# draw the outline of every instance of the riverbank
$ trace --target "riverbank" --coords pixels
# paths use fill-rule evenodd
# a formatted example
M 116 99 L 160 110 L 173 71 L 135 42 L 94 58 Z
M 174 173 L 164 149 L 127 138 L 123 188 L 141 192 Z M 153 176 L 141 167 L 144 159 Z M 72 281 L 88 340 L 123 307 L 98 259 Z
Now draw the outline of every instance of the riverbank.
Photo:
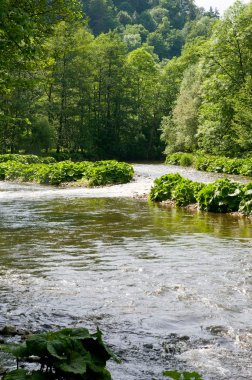
M 242 184 L 239 182 L 232 181 L 226 178 L 218 179 L 212 183 L 206 184 L 186 179 L 177 173 L 175 174 L 167 174 L 160 177 L 155 180 L 150 192 L 150 200 L 154 202 L 171 201 L 169 200 L 175 201 L 175 205 L 178 207 L 183 207 L 194 203 L 198 203 L 200 210 L 204 211 L 222 213 L 239 212 L 245 215 L 252 215 L 252 200 L 251 196 L 252 190 L 252 183 Z
M 182 207 L 179 208 L 183 211 L 183 210 L 187 211 L 191 213 L 201 213 L 205 214 L 208 213 L 208 212 L 200 210 L 199 206 L 197 203 L 193 203 Z M 224 214 L 234 218 L 234 220 L 236 219 L 247 220 L 250 222 L 252 222 L 252 215 L 245 215 L 240 212 L 236 212 L 228 212 Z M 167 200 L 158 203 L 158 206 L 169 209 L 173 209 L 176 208 L 176 202 L 171 200 Z M 143 198 L 146 200 L 149 198 Z M 217 213 L 212 213 L 215 214 Z
M 211 183 L 220 178 L 227 178 L 244 183 L 248 183 L 251 179 L 247 177 L 232 175 L 226 175 L 218 173 L 211 173 L 201 172 L 191 168 L 186 168 L 178 166 L 161 164 L 138 164 L 133 164 L 134 176 L 131 182 L 110 186 L 88 187 L 80 185 L 77 183 L 70 183 L 64 187 L 58 187 L 41 185 L 34 183 L 30 183 L 7 181 L 0 181 L 0 199 L 4 200 L 5 198 L 12 199 L 29 198 L 27 199 L 48 198 L 80 198 L 103 198 L 120 198 L 122 197 L 129 198 L 148 199 L 148 196 L 155 179 L 165 174 L 178 173 L 184 177 L 196 181 L 206 183 Z

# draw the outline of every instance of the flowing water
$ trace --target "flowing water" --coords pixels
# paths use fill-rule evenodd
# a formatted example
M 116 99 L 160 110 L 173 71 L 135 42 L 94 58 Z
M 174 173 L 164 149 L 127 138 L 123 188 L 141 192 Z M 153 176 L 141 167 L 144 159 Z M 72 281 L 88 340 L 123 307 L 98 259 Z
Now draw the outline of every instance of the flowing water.
M 209 214 L 158 206 L 135 198 L 148 192 L 154 177 L 169 171 L 180 171 L 191 179 L 209 182 L 215 179 L 214 175 L 161 165 L 135 165 L 136 179 L 130 184 L 97 189 L 56 189 L 41 186 L 0 183 L 0 327 L 9 324 L 35 331 L 39 331 L 67 326 L 85 326 L 95 331 L 97 325 L 103 330 L 105 340 L 122 359 L 122 364 L 108 363 L 114 380 L 142 380 L 163 379 L 162 371 L 166 369 L 195 370 L 203 374 L 205 380 L 247 380 L 252 378 L 251 356 L 252 344 L 252 221 L 246 218 L 229 215 Z

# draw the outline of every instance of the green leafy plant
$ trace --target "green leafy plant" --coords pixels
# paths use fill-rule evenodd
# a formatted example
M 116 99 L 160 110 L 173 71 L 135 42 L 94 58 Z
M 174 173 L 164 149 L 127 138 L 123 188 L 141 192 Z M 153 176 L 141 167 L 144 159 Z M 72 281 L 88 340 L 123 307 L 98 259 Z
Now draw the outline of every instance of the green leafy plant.
M 95 163 L 87 161 L 79 162 L 75 163 L 70 161 L 64 161 L 50 164 L 40 163 L 31 164 L 14 161 L 8 161 L 0 163 L 0 179 L 9 180 L 15 180 L 28 182 L 31 181 L 37 182 L 41 184 L 58 185 L 65 182 L 74 182 L 80 180 L 86 180 L 90 186 L 96 186 L 110 184 L 129 182 L 132 178 L 134 173 L 132 165 L 123 162 L 111 161 L 100 161 Z
M 243 189 L 243 197 L 240 203 L 239 208 L 239 212 L 241 212 L 243 214 L 248 215 L 252 214 L 252 183 L 248 183 Z
M 177 152 L 175 153 L 169 154 L 166 158 L 165 164 L 166 162 L 166 164 L 177 165 L 182 165 L 181 162 L 181 160 L 184 155 L 184 153 L 182 152 Z
M 251 158 L 249 159 L 245 159 L 242 161 L 242 165 L 240 170 L 240 174 L 247 176 L 252 176 L 252 160 Z
M 108 184 L 121 183 L 125 183 L 129 182 L 132 178 L 134 173 L 132 165 L 122 162 L 118 162 L 114 160 L 109 161 L 98 161 L 93 164 L 87 171 L 86 176 L 91 186 L 96 186 Z
M 151 201 L 159 202 L 165 200 L 172 199 L 172 192 L 175 187 L 176 184 L 180 182 L 182 179 L 181 175 L 177 173 L 175 174 L 167 174 L 162 176 L 154 181 L 154 185 L 151 189 L 150 194 L 149 196 Z
M 208 164 L 206 168 L 206 171 L 210 172 L 221 173 L 225 172 L 225 162 L 226 160 L 222 157 L 212 157 L 211 159 L 210 157 Z
M 188 153 L 186 153 L 182 155 L 179 161 L 179 165 L 181 166 L 185 166 L 188 167 L 192 165 L 193 163 L 193 159 L 194 161 L 193 155 Z
M 243 194 L 243 185 L 236 182 L 233 182 L 227 179 L 220 179 L 211 184 L 209 184 L 202 188 L 197 197 L 198 202 L 201 209 L 203 210 L 215 212 L 229 212 L 238 211 L 240 202 L 241 202 Z
M 85 328 L 67 328 L 54 332 L 48 332 L 29 336 L 24 343 L 1 345 L 0 349 L 15 356 L 17 360 L 17 370 L 12 371 L 3 376 L 3 380 L 29 380 L 27 379 L 37 380 L 111 380 L 111 373 L 106 369 L 106 363 L 109 359 L 113 359 L 118 362 L 118 358 L 107 348 L 102 339 L 102 333 L 98 328 L 96 333 L 92 334 Z M 33 370 L 28 370 L 27 365 L 31 361 L 38 366 Z M 23 368 L 19 368 L 21 363 Z
M 168 155 L 166 159 L 166 164 L 169 164 L 185 166 L 192 166 L 196 169 L 202 171 L 222 173 L 241 175 L 248 176 L 252 176 L 252 159 L 250 158 L 240 159 L 242 158 L 229 158 L 220 156 L 204 155 L 197 153 L 193 156 L 192 154 L 186 153 L 177 152 Z
M 184 206 L 195 203 L 197 202 L 201 210 L 222 213 L 239 211 L 243 214 L 248 215 L 252 214 L 252 182 L 245 186 L 240 183 L 226 179 L 221 179 L 217 180 L 213 183 L 208 184 L 198 183 L 182 177 L 178 174 L 167 174 L 155 180 L 154 185 L 151 189 L 149 197 L 151 201 L 160 202 L 167 200 L 171 200 L 175 202 L 176 206 Z
M 210 164 L 211 160 L 209 156 L 201 156 L 197 155 L 193 163 L 193 167 L 197 170 L 203 171 L 207 171 L 207 169 Z
M 242 167 L 247 160 L 237 159 L 239 158 L 229 159 L 223 158 L 224 162 L 223 168 L 223 172 L 237 175 L 242 174 Z
M 163 374 L 163 375 L 171 378 L 171 379 L 178 380 L 203 380 L 203 378 L 196 372 L 180 372 L 176 371 L 172 370 L 174 371 L 165 371 Z
M 185 206 L 192 203 L 195 203 L 198 192 L 204 187 L 204 184 L 192 181 L 184 178 L 177 173 L 175 174 L 168 174 L 163 176 L 159 178 L 154 181 L 154 185 L 151 189 L 150 194 L 150 200 L 157 202 L 168 200 L 174 200 L 177 206 Z
M 6 166 L 8 166 L 4 163 L 0 163 L 0 180 L 5 180 L 6 172 Z
M 0 155 L 0 163 L 9 161 L 13 161 L 25 164 L 43 163 L 47 164 L 56 162 L 55 158 L 51 157 L 40 157 L 35 155 L 31 155 L 11 154 L 3 154 L 5 155 Z
M 204 186 L 204 184 L 192 181 L 188 179 L 183 178 L 178 182 L 175 187 L 172 191 L 172 197 L 175 201 L 177 206 L 187 206 L 185 205 L 196 203 L 196 198 L 198 193 Z

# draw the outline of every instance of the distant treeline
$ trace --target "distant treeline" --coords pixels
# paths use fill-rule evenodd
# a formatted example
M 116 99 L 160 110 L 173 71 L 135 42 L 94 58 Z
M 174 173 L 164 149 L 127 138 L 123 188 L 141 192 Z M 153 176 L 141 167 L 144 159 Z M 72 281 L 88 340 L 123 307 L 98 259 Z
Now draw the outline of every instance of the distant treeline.
M 219 19 L 217 10 L 197 8 L 192 0 L 183 1 L 173 0 L 131 1 L 92 0 L 86 1 L 54 0 L 50 2 L 31 2 L 27 0 L 3 0 L 0 5 L 0 153 L 13 152 L 39 153 L 47 151 L 81 152 L 83 157 L 95 159 L 111 158 L 126 159 L 160 159 L 166 147 L 166 152 L 203 150 L 209 153 L 237 156 L 251 153 L 252 94 L 251 77 L 252 4 L 244 5 L 237 1 L 223 19 Z

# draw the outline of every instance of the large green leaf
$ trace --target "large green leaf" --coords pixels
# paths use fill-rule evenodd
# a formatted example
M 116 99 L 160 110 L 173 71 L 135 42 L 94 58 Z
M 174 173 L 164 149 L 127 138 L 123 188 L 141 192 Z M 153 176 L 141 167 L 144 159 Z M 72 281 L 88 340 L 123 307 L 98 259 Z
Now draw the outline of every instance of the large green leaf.
M 102 333 L 98 328 L 96 334 L 90 334 L 88 330 L 84 329 L 65 329 L 58 331 L 38 334 L 27 338 L 26 344 L 16 345 L 2 345 L 2 351 L 11 352 L 17 357 L 25 359 L 32 355 L 37 356 L 44 365 L 53 369 L 52 378 L 57 379 L 63 377 L 69 379 L 69 375 L 73 379 L 77 375 L 83 376 L 83 379 L 90 379 L 111 380 L 110 372 L 105 368 L 107 359 L 113 358 L 118 361 L 116 357 L 106 347 L 102 339 Z M 9 380 L 48 380 L 49 375 L 42 371 L 32 371 L 29 373 L 25 371 L 9 373 Z
M 83 339 L 90 338 L 91 335 L 90 334 L 88 330 L 89 329 L 81 328 L 66 328 L 59 331 L 60 332 L 56 332 L 55 331 L 54 336 L 59 337 L 71 337 L 75 339 Z
M 90 359 L 90 357 L 87 353 L 84 357 L 83 355 L 78 353 L 79 352 L 72 352 L 68 358 L 67 361 L 59 363 L 58 367 L 61 371 L 76 374 L 82 375 L 86 373 L 87 365 L 87 361 L 91 360 Z
M 98 326 L 97 329 L 96 333 L 92 334 L 93 337 L 96 337 L 97 341 L 101 347 L 105 350 L 109 357 L 107 360 L 112 359 L 116 362 L 119 363 L 121 363 L 121 360 L 107 347 L 102 338 L 102 331 L 101 331 Z
M 46 373 L 44 373 L 40 371 L 32 371 L 31 375 L 29 375 L 29 380 L 48 380 L 48 374 Z
M 27 339 L 26 343 L 27 347 L 27 351 L 29 355 L 34 355 L 39 357 L 43 357 L 47 355 L 47 345 L 49 333 L 40 333 L 42 334 L 37 334 L 32 336 Z
M 198 373 L 194 372 L 183 372 L 183 373 L 173 370 L 171 371 L 165 371 L 163 374 L 163 375 L 171 378 L 171 379 L 178 380 L 203 380 L 201 376 Z
M 66 341 L 62 339 L 60 340 L 53 340 L 47 343 L 47 349 L 50 354 L 54 357 L 61 360 L 61 359 L 64 360 L 66 359 Z

